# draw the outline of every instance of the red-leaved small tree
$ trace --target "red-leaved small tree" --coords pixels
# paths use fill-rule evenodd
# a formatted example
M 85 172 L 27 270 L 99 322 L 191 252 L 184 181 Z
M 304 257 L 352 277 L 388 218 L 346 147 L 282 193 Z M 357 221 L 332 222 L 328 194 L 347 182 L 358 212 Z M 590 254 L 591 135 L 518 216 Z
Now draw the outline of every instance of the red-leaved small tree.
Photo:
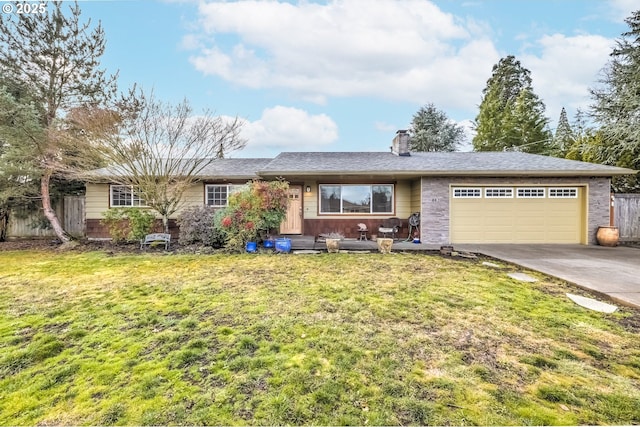
M 229 196 L 228 206 L 217 213 L 215 219 L 216 227 L 224 233 L 227 239 L 226 247 L 233 251 L 242 251 L 248 241 L 255 241 L 262 235 L 267 234 L 272 230 L 278 228 L 286 215 L 288 203 L 288 192 L 289 184 L 282 180 L 268 182 L 258 180 L 249 182 L 246 188 Z

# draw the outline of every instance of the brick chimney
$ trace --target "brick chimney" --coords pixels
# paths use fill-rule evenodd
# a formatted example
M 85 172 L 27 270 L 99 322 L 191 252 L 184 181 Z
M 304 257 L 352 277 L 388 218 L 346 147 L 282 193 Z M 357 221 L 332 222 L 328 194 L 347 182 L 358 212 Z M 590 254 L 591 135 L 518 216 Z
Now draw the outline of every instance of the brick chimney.
M 407 130 L 398 130 L 393 140 L 391 148 L 392 153 L 398 156 L 410 156 L 409 145 L 410 136 Z

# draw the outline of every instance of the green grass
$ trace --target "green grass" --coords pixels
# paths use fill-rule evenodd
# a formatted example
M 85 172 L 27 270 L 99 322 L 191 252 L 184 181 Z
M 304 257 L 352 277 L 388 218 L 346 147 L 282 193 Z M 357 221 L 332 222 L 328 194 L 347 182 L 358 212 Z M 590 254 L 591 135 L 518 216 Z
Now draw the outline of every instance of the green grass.
M 540 280 L 532 285 L 508 278 L 506 269 L 493 269 L 469 260 L 459 261 L 421 254 L 223 255 L 110 255 L 102 252 L 74 253 L 25 251 L 0 253 L 0 425 L 66 424 L 83 425 L 251 424 L 380 425 L 419 424 L 441 425 L 640 424 L 640 353 L 638 312 L 626 308 L 610 315 L 588 311 L 567 300 L 563 293 L 577 289 L 535 273 Z

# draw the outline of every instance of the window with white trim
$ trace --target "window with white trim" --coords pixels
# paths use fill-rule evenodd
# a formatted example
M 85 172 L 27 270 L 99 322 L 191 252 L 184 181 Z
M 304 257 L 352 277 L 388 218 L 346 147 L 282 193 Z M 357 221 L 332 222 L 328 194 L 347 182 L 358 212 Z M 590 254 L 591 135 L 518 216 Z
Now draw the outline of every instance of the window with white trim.
M 482 198 L 482 193 L 481 189 L 476 187 L 465 188 L 459 187 L 461 188 L 453 188 L 453 198 Z
M 352 184 L 347 185 L 337 184 L 321 184 L 319 187 L 319 205 L 321 214 L 392 214 L 394 209 L 394 184 L 376 184 L 372 185 Z
M 110 185 L 110 207 L 145 207 L 146 205 L 145 201 L 138 195 L 133 186 L 125 185 Z
M 205 186 L 206 200 L 206 205 L 212 207 L 226 207 L 228 204 L 228 200 L 229 196 L 235 192 L 240 191 L 245 187 L 245 185 L 223 184 L 209 184 Z
M 495 187 L 497 188 L 485 188 L 485 198 L 513 198 L 513 188 L 499 188 Z
M 549 191 L 549 198 L 578 198 L 578 189 L 574 187 L 559 187 L 557 188 L 549 188 L 548 193 Z
M 541 187 L 522 187 L 517 189 L 517 198 L 545 198 L 546 193 L 545 188 Z

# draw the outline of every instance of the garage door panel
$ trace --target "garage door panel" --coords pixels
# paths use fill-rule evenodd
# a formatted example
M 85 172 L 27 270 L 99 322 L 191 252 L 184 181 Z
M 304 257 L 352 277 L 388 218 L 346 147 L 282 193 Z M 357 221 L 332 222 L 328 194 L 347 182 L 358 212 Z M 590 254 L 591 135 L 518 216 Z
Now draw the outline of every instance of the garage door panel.
M 519 233 L 514 236 L 514 239 L 516 242 L 521 241 L 526 241 L 527 243 L 538 244 L 547 243 L 542 234 L 538 233 Z M 513 243 L 513 241 L 509 242 L 504 243 Z
M 483 190 L 483 198 L 451 198 L 450 212 L 451 230 L 451 242 L 456 243 L 580 243 L 584 217 L 582 199 L 584 192 L 582 188 L 578 188 L 578 198 L 517 198 L 486 198 Z M 548 189 L 544 194 L 549 194 Z
M 547 212 L 544 210 L 529 210 L 520 213 L 517 218 L 524 223 L 536 223 L 543 224 L 549 221 L 544 217 L 547 216 Z

